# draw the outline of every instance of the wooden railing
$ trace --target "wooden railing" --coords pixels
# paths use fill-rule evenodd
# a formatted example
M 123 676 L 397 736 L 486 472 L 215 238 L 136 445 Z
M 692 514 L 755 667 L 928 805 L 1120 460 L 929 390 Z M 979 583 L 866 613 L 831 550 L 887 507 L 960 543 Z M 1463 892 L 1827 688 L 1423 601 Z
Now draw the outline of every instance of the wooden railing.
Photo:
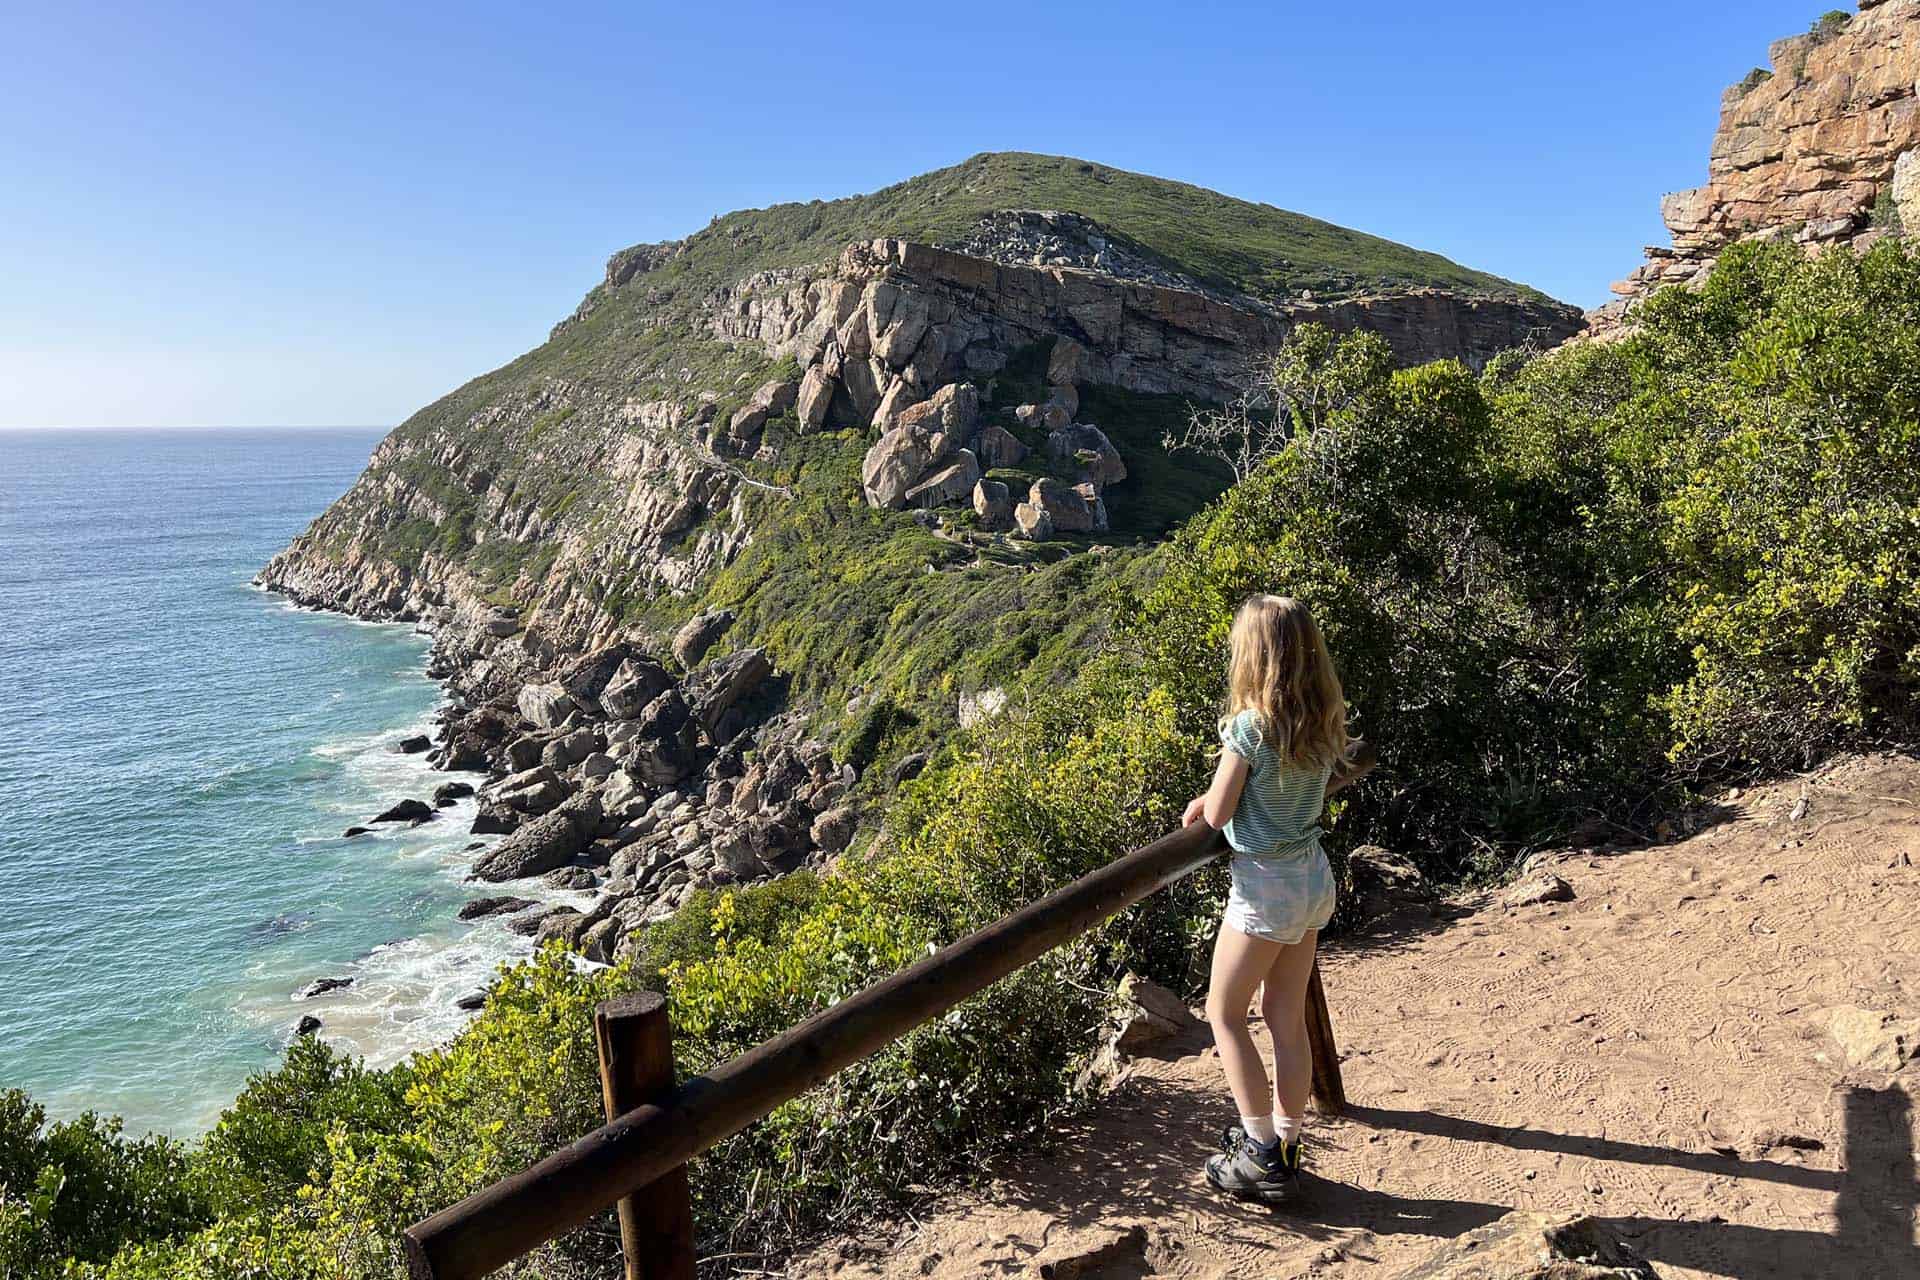
M 931 955 L 699 1077 L 674 1087 L 670 1028 L 664 998 L 650 992 L 603 1004 L 595 1015 L 607 1124 L 520 1173 L 502 1180 L 409 1228 L 403 1236 L 411 1274 L 419 1280 L 476 1280 L 617 1204 L 628 1280 L 692 1280 L 695 1261 L 686 1162 L 848 1066 L 874 1053 L 1067 940 L 1204 866 L 1226 849 L 1220 833 L 1202 822 L 1157 840 Z M 1308 1030 L 1313 1049 L 1313 1097 L 1322 1112 L 1338 1113 L 1345 1104 L 1326 1005 L 1316 966 L 1309 987 Z

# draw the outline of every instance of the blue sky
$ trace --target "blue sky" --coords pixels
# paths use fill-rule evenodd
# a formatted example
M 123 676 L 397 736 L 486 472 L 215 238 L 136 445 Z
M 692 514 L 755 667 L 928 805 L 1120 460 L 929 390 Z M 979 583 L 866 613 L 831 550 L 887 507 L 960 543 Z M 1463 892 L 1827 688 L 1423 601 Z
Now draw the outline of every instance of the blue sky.
M 1764 60 L 1769 41 L 1807 28 L 1823 4 L 1728 0 L 1708 4 L 1373 0 L 1364 4 L 975 3 L 937 6 L 890 4 L 98 4 L 0 2 L 0 426 L 391 424 L 453 386 L 534 346 L 594 282 L 614 248 L 687 234 L 730 209 L 867 191 L 987 149 L 1061 153 L 1213 187 L 1421 246 L 1591 307 L 1663 232 L 1656 212 L 1660 193 L 1701 183 L 1721 89 Z

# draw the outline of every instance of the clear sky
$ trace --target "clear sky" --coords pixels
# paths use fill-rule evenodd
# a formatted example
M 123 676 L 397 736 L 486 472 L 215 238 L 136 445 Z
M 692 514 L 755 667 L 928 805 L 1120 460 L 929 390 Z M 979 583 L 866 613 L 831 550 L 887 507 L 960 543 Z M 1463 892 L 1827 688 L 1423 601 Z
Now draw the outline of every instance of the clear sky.
M 682 236 L 731 209 L 867 191 L 987 149 L 1059 153 L 1208 186 L 1410 243 L 1591 307 L 1663 232 L 1659 195 L 1702 182 L 1721 89 L 1764 60 L 1771 39 L 1807 29 L 1825 0 L 1607 0 L 1210 4 L 975 0 L 967 5 L 786 3 L 254 4 L 0 1 L 0 426 L 386 424 L 537 343 L 598 278 L 608 253 L 630 243 Z

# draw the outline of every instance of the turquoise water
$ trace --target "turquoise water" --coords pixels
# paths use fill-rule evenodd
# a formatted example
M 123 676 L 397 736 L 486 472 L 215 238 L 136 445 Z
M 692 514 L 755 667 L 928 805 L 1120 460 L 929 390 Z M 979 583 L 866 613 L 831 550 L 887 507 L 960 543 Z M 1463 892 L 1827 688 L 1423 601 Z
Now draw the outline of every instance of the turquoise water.
M 347 841 L 339 833 L 405 795 L 426 797 L 442 776 L 391 748 L 403 734 L 427 729 L 441 695 L 424 674 L 426 640 L 405 625 L 374 625 L 294 609 L 249 585 L 258 568 L 352 482 L 380 435 L 377 431 L 0 431 L 0 681 L 9 714 L 0 745 L 0 1088 L 23 1087 L 61 1116 L 89 1108 L 124 1114 L 130 1127 L 189 1134 L 205 1127 L 254 1071 L 273 1064 L 303 1012 L 321 1015 L 327 1037 L 383 1063 L 444 1038 L 461 1024 L 454 1000 L 481 985 L 497 961 L 526 947 L 496 922 L 457 925 L 471 801 L 425 827 Z M 341 994 L 297 1003 L 294 992 L 321 975 L 355 978 Z

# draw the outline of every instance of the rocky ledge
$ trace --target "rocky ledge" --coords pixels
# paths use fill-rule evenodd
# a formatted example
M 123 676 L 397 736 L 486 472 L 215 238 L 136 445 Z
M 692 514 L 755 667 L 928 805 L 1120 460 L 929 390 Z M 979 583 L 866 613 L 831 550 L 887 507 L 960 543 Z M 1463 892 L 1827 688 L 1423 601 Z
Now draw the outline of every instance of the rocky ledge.
M 1596 330 L 1615 329 L 1633 302 L 1667 285 L 1701 282 L 1725 246 L 1744 240 L 1789 238 L 1816 248 L 1844 242 L 1860 249 L 1904 228 L 1920 229 L 1920 0 L 1860 0 L 1860 13 L 1848 19 L 1837 13 L 1822 19 L 1810 32 L 1777 41 L 1769 48 L 1770 67 L 1757 69 L 1724 92 L 1705 185 L 1665 196 L 1661 211 L 1672 237 L 1672 247 L 1648 246 L 1644 264 L 1611 288 L 1621 299 L 1592 316 Z
M 852 794 L 859 775 L 820 742 L 804 738 L 801 716 L 781 711 L 783 679 L 760 648 L 747 648 L 702 661 L 732 623 L 724 611 L 694 618 L 662 655 L 625 641 L 551 664 L 508 609 L 432 608 L 424 620 L 436 636 L 430 671 L 447 681 L 451 697 L 429 759 L 443 769 L 484 773 L 472 830 L 501 839 L 477 845 L 471 880 L 490 886 L 540 877 L 549 887 L 591 892 L 590 906 L 543 907 L 523 896 L 479 896 L 460 912 L 462 920 L 507 915 L 509 928 L 542 943 L 557 938 L 595 962 L 612 961 L 639 926 L 671 915 L 694 891 L 757 881 L 824 863 L 852 843 L 862 819 Z

